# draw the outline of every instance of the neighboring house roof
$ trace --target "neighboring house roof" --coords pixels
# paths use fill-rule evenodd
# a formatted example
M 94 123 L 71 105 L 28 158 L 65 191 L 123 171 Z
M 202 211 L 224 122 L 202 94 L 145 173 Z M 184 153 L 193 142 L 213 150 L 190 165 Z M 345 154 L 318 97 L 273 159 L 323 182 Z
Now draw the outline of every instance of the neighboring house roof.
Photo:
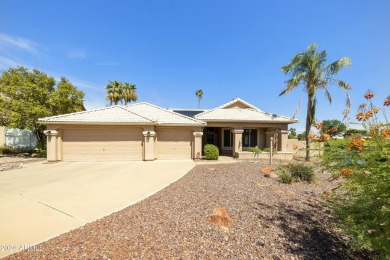
M 204 125 L 205 123 L 196 119 L 185 116 L 153 105 L 145 102 L 142 102 L 126 106 L 112 106 L 99 109 L 68 114 L 44 118 L 40 118 L 38 122 L 47 124 L 60 123 L 89 123 L 104 124 L 111 123 L 134 124 L 146 124 L 153 125 L 157 124 L 174 125 Z
M 287 117 L 261 111 L 260 109 L 238 98 L 237 98 L 217 108 L 210 110 L 206 111 L 195 116 L 196 119 L 202 120 L 208 122 L 219 122 L 225 121 L 233 122 L 231 121 L 240 122 L 246 121 L 257 122 L 266 122 L 289 123 L 293 123 L 298 122 L 297 120 Z

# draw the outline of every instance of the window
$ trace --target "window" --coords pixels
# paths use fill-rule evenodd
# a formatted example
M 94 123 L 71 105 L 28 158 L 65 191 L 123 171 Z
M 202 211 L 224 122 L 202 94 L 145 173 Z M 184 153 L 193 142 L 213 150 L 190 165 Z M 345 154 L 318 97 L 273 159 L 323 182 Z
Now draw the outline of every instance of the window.
M 253 147 L 257 146 L 257 129 L 244 129 L 244 131 L 242 137 L 242 141 L 243 147 Z
M 223 130 L 223 146 L 226 147 L 232 147 L 233 139 L 233 135 L 230 129 L 227 129 Z

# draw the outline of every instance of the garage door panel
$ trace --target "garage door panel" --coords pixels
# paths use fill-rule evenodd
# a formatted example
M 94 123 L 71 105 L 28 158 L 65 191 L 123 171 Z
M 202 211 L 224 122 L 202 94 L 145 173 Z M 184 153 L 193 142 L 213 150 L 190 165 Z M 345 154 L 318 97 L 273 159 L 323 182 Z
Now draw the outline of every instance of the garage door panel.
M 157 129 L 157 159 L 191 159 L 192 151 L 192 135 L 193 131 L 188 129 Z
M 104 129 L 63 129 L 63 157 L 64 161 L 101 161 L 124 160 L 142 160 L 142 153 L 143 149 L 142 144 L 143 137 L 141 128 L 108 128 Z

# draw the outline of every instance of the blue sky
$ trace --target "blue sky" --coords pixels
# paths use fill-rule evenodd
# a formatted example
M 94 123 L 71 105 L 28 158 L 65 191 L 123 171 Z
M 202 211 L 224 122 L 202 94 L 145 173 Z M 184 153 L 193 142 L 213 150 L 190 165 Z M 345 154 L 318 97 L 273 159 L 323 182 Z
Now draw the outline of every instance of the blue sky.
M 252 0 L 230 1 L 137 0 L 61 1 L 35 1 L 1 0 L 0 5 L 0 70 L 19 65 L 38 69 L 57 78 L 64 76 L 85 93 L 85 103 L 88 110 L 106 105 L 104 86 L 112 79 L 137 84 L 139 101 L 146 101 L 163 107 L 197 108 L 195 90 L 202 89 L 204 93 L 201 108 L 214 108 L 236 97 L 241 98 L 265 111 L 292 117 L 302 92 L 298 89 L 287 96 L 279 97 L 287 78 L 280 70 L 281 66 L 287 64 L 296 53 L 304 50 L 312 43 L 317 43 L 320 50 L 327 50 L 329 63 L 346 55 L 352 59 L 352 67 L 344 70 L 336 76 L 350 83 L 353 88 L 350 92 L 353 106 L 351 116 L 353 122 L 356 108 L 363 100 L 362 96 L 370 87 L 380 98 L 376 100 L 381 103 L 390 92 L 390 1 L 337 0 L 319 1 L 256 1 Z M 336 86 L 330 88 L 334 102 L 329 106 L 323 93 L 318 94 L 317 119 L 341 119 L 345 101 L 343 94 Z M 301 123 L 293 125 L 300 132 L 305 122 L 306 99 L 304 97 L 298 117 Z

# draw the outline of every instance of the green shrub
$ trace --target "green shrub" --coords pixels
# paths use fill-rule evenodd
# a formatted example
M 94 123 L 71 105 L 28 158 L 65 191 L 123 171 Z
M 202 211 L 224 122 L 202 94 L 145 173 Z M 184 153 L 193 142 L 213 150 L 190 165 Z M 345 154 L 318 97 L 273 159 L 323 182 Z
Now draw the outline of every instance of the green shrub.
M 31 155 L 34 151 L 34 149 L 30 147 L 17 147 L 3 146 L 1 147 L 0 148 L 0 153 L 5 155 L 8 154 L 8 155 L 13 154 L 27 153 Z
M 348 140 L 344 139 L 334 139 L 324 142 L 324 147 L 332 147 L 345 148 L 348 142 Z
M 290 163 L 278 165 L 277 170 L 278 175 L 283 183 L 290 183 L 294 181 L 297 182 L 306 182 L 310 183 L 314 181 L 315 177 L 315 174 L 313 166 L 304 163 L 292 162 L 288 162 Z
M 348 142 L 344 150 L 337 147 L 329 147 L 328 152 L 324 154 L 322 164 L 325 170 L 341 177 L 340 186 L 331 193 L 331 198 L 332 206 L 340 219 L 341 227 L 343 231 L 349 238 L 348 243 L 354 247 L 374 250 L 376 259 L 390 259 L 390 185 L 390 132 L 389 121 L 381 122 L 375 115 L 374 108 L 378 107 L 372 103 L 372 96 L 368 96 L 369 91 L 365 96 L 365 104 L 360 105 L 356 117 L 360 119 L 370 135 L 370 138 L 364 138 L 360 133 L 355 133 Z M 385 115 L 386 108 L 390 103 L 390 96 L 388 96 L 381 110 Z
M 268 152 L 269 153 L 270 152 L 270 148 L 268 147 L 267 147 L 263 149 L 264 152 Z M 273 148 L 272 153 L 275 154 L 277 153 L 277 149 Z
M 0 147 L 0 153 L 3 154 L 11 154 L 12 152 L 12 147 L 5 146 L 1 146 L 3 147 Z
M 344 136 L 356 134 L 366 135 L 367 133 L 367 131 L 363 129 L 364 130 L 354 129 L 349 129 L 345 131 Z
M 261 153 L 261 149 L 256 146 L 257 147 L 250 147 L 246 150 L 249 152 L 253 152 L 255 156 L 256 155 L 257 155 Z
M 38 152 L 39 157 L 44 158 L 48 157 L 47 156 L 47 151 L 43 149 L 39 149 Z
M 217 146 L 210 144 L 208 144 L 204 146 L 204 151 L 205 159 L 208 160 L 218 160 L 219 156 L 219 150 Z
M 278 171 L 278 175 L 282 183 L 292 184 L 291 183 L 293 182 L 293 178 L 290 172 L 286 169 L 280 169 L 282 170 Z

